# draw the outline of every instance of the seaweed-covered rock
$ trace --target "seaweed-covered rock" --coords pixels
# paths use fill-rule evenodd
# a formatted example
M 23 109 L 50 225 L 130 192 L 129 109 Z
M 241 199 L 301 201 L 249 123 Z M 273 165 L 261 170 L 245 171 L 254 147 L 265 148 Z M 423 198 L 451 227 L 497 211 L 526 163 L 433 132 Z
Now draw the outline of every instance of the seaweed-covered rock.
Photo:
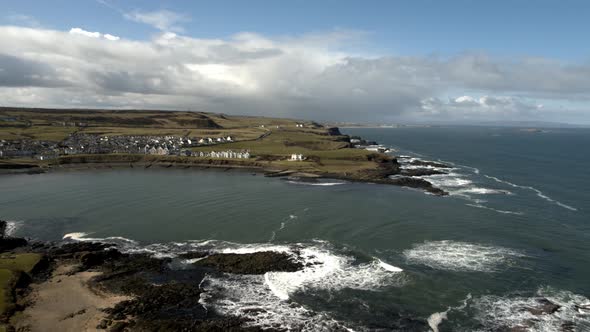
M 49 254 L 55 257 L 66 258 L 73 258 L 76 256 L 80 257 L 81 253 L 96 252 L 102 251 L 108 248 L 112 247 L 112 245 L 96 242 L 75 242 L 71 243 L 67 243 L 57 247 L 54 247 L 49 250 Z
M 105 250 L 86 252 L 82 252 L 78 257 L 83 269 L 87 269 L 95 267 L 101 265 L 107 261 L 111 261 L 119 258 L 123 255 L 119 251 L 114 249 Z
M 194 263 L 194 265 L 199 266 L 212 267 L 219 271 L 223 272 L 239 274 L 262 274 L 273 271 L 292 272 L 299 270 L 303 268 L 302 264 L 293 260 L 292 257 L 285 253 L 268 251 L 259 252 L 244 254 L 214 254 L 207 257 Z
M 10 238 L 2 237 L 4 238 L 0 238 L 0 252 L 8 251 L 16 248 L 26 246 L 28 242 L 23 238 Z

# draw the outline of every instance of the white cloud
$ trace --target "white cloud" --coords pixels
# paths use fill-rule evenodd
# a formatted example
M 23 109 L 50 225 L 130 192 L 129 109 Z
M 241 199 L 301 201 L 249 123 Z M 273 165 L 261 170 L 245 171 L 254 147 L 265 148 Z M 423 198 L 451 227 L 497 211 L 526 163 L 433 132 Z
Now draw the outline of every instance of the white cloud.
M 463 54 L 448 58 L 409 56 L 362 57 L 341 51 L 338 45 L 348 40 L 345 32 L 284 38 L 271 38 L 251 33 L 242 33 L 227 39 L 198 39 L 167 31 L 154 36 L 151 40 L 131 40 L 76 28 L 68 32 L 17 27 L 0 27 L 3 48 L 0 52 L 0 100 L 9 105 L 36 106 L 76 106 L 125 108 L 195 109 L 219 112 L 334 120 L 372 121 L 398 119 L 468 119 L 519 116 L 542 116 L 554 112 L 561 102 L 587 105 L 590 98 L 590 65 L 565 63 L 544 59 L 521 58 L 510 62 L 480 54 Z
M 98 32 L 91 32 L 84 30 L 80 28 L 73 28 L 68 32 L 71 34 L 83 35 L 83 36 L 95 38 L 100 38 L 101 34 Z
M 103 37 L 108 40 L 115 41 L 120 40 L 120 37 L 109 34 L 104 34 Z
M 187 16 L 180 14 L 167 10 L 158 10 L 160 11 L 146 12 L 136 11 L 129 13 L 124 14 L 124 17 L 129 20 L 150 25 L 159 30 L 164 31 L 182 32 L 184 29 L 177 24 L 189 21 L 189 19 Z
M 438 98 L 426 98 L 421 101 L 421 110 L 428 118 L 434 118 L 456 120 L 515 120 L 540 117 L 539 111 L 543 108 L 543 104 L 538 104 L 525 98 L 510 96 L 490 96 L 486 95 L 479 97 L 480 98 L 466 95 L 446 100 Z
M 103 37 L 105 39 L 112 41 L 116 41 L 120 39 L 120 37 L 109 34 L 104 34 L 104 35 L 99 32 L 92 32 L 84 30 L 80 28 L 73 28 L 69 30 L 69 33 L 73 35 L 80 35 L 92 38 L 99 38 Z

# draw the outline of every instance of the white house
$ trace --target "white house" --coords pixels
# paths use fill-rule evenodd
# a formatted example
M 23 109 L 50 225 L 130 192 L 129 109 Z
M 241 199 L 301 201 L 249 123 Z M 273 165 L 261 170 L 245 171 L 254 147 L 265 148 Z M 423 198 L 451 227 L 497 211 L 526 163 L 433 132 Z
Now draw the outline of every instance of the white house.
M 302 154 L 292 154 L 290 160 L 291 161 L 301 161 L 305 159 Z

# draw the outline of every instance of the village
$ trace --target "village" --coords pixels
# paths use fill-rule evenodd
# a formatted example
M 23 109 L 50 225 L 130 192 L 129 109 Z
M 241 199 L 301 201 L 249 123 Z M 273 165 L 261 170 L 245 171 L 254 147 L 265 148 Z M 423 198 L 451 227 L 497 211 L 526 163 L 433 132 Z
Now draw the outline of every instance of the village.
M 38 140 L 0 140 L 0 158 L 33 158 L 39 160 L 49 160 L 65 155 L 96 154 L 140 154 L 165 156 L 169 155 L 174 156 L 209 158 L 240 159 L 247 159 L 252 157 L 249 150 L 234 151 L 230 150 L 210 151 L 191 151 L 192 147 L 213 146 L 236 141 L 232 136 L 206 137 L 185 137 L 169 135 L 163 136 L 143 136 L 139 135 L 133 136 L 109 136 L 80 133 L 72 133 L 64 140 L 58 143 L 50 141 Z M 378 152 L 387 152 L 390 150 L 374 142 L 364 140 L 359 137 L 354 136 L 349 139 L 350 147 L 358 148 Z M 303 161 L 307 159 L 303 154 L 292 154 L 285 159 L 289 161 Z M 297 123 L 297 127 L 303 126 Z
M 63 141 L 58 143 L 49 141 L 33 140 L 18 140 L 10 141 L 0 140 L 0 158 L 34 158 L 40 160 L 47 160 L 56 158 L 62 155 L 95 154 L 135 154 L 158 155 L 171 155 L 216 158 L 246 159 L 251 157 L 250 151 L 236 151 L 228 150 L 224 151 L 198 152 L 191 151 L 190 147 L 209 146 L 235 141 L 232 136 L 219 137 L 207 137 L 199 138 L 195 137 L 165 136 L 107 136 L 75 133 L 70 135 Z

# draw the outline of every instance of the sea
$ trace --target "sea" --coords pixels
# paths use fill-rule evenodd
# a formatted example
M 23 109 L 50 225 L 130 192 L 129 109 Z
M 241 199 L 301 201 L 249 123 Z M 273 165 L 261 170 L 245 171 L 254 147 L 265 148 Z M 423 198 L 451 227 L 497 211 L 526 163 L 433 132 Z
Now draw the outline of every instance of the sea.
M 443 127 L 370 128 L 342 129 L 344 133 L 376 141 L 392 150 L 405 168 L 413 168 L 413 160 L 434 161 L 449 164 L 448 174 L 423 177 L 450 194 L 441 198 L 419 190 L 397 186 L 329 180 L 311 183 L 269 178 L 243 171 L 163 169 L 128 169 L 60 171 L 34 175 L 9 175 L 0 177 L 0 219 L 9 220 L 11 234 L 46 241 L 103 241 L 116 243 L 123 251 L 149 253 L 157 257 L 176 257 L 179 253 L 197 250 L 228 253 L 244 253 L 270 250 L 288 253 L 306 265 L 299 272 L 278 272 L 246 276 L 237 275 L 207 276 L 202 284 L 202 304 L 223 314 L 246 316 L 250 325 L 294 331 L 494 331 L 590 331 L 590 129 L 544 129 L 535 131 L 501 127 Z M 554 314 L 536 315 L 526 308 L 536 307 L 543 298 L 561 306 Z M 190 268 L 191 260 L 185 260 L 183 268 Z

